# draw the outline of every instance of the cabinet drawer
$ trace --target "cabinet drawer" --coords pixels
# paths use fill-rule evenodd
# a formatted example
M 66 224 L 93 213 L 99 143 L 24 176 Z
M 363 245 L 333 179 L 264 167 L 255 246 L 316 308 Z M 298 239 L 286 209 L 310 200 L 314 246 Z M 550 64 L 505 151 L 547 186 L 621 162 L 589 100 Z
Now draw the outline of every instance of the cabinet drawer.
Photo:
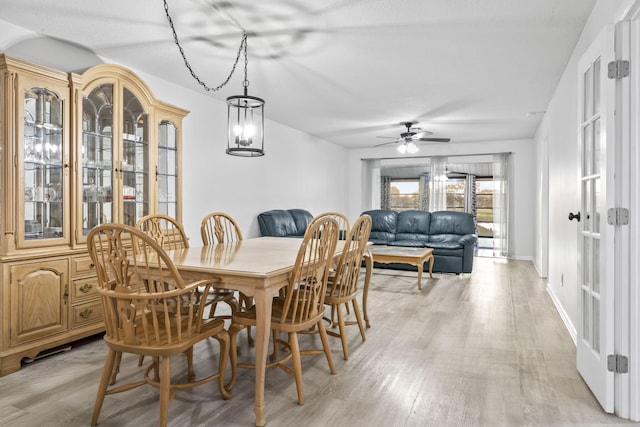
M 102 304 L 100 300 L 78 305 L 72 307 L 72 327 L 82 326 L 87 324 L 99 322 L 103 320 Z
M 90 257 L 88 256 L 84 256 L 80 257 L 75 257 L 71 259 L 71 275 L 73 276 L 90 273 L 95 273 L 95 267 Z
M 83 299 L 90 297 L 95 297 L 97 294 L 97 286 L 98 284 L 97 277 L 96 276 L 73 280 L 73 286 L 72 284 L 73 293 L 72 297 L 74 302 Z

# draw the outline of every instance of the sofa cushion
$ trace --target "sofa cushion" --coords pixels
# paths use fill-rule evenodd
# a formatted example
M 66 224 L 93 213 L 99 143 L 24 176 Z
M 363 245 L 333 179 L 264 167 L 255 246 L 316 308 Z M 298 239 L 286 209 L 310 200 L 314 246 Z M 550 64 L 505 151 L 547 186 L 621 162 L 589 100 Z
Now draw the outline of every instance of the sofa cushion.
M 464 248 L 462 245 L 451 242 L 429 242 L 426 247 L 432 248 L 434 256 L 446 256 L 463 257 L 464 253 Z
M 398 215 L 396 234 L 396 240 L 403 241 L 409 240 L 428 241 L 430 232 L 429 231 L 431 216 L 429 212 L 413 210 L 399 212 Z
M 308 224 L 313 217 L 309 212 L 301 209 L 293 209 L 289 210 L 273 210 L 264 212 L 258 215 L 258 221 L 260 230 L 262 236 L 287 237 L 294 237 L 303 236 Z
M 463 257 L 463 250 L 462 248 L 456 249 L 439 249 L 433 248 L 433 254 L 435 258 L 435 256 L 442 257 L 444 256 L 461 258 Z
M 454 234 L 459 236 L 476 233 L 473 215 L 465 212 L 445 211 L 436 211 L 431 213 L 430 232 L 431 236 L 443 234 Z
M 389 210 L 369 210 L 362 213 L 371 216 L 372 224 L 369 240 L 375 244 L 386 244 L 387 242 L 395 240 L 398 212 Z
M 462 245 L 456 241 L 450 240 L 446 241 L 432 241 L 428 242 L 426 246 L 435 249 L 462 249 L 464 245 Z
M 427 247 L 428 245 L 428 240 L 408 239 L 406 240 L 397 240 L 389 241 L 387 244 L 390 246 L 394 246 L 415 247 Z
M 310 223 L 314 216 L 308 211 L 303 209 L 289 209 L 289 213 L 290 212 L 294 220 L 296 227 L 298 236 L 304 236 L 309 223 Z

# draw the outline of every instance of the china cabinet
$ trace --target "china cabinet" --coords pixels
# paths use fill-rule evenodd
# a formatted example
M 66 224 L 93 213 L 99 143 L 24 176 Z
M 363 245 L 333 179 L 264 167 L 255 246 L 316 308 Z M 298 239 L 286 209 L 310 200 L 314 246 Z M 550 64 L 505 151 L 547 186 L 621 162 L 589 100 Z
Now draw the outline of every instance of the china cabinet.
M 159 212 L 181 219 L 180 153 L 182 121 L 188 112 L 157 100 L 146 84 L 130 70 L 117 65 L 101 64 L 90 68 L 81 74 L 67 73 L 36 65 L 0 54 L 0 254 L 0 306 L 2 323 L 0 327 L 0 377 L 20 369 L 23 358 L 33 358 L 42 353 L 73 341 L 103 331 L 102 306 L 97 294 L 94 268 L 86 250 L 86 236 L 93 226 L 107 222 L 117 222 L 134 225 L 139 218 L 150 213 Z

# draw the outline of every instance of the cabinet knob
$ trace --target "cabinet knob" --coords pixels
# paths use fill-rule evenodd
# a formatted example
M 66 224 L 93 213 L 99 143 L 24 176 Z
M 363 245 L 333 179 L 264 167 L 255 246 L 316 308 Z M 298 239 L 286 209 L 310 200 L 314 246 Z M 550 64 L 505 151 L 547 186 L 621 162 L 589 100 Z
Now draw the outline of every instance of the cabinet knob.
M 84 293 L 88 293 L 92 288 L 92 285 L 88 283 L 87 283 L 83 285 L 79 288 L 80 291 Z
M 79 316 L 85 319 L 91 316 L 93 310 L 88 308 L 79 313 Z

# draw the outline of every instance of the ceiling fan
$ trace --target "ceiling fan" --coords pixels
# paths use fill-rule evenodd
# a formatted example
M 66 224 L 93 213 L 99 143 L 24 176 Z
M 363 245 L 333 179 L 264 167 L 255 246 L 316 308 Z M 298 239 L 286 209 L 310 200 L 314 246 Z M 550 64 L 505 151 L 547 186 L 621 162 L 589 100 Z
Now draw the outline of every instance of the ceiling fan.
M 396 140 L 375 145 L 374 147 L 377 147 L 395 143 L 403 143 L 397 147 L 398 151 L 403 154 L 407 152 L 411 154 L 418 152 L 418 147 L 415 141 L 445 142 L 449 142 L 451 138 L 440 138 L 428 137 L 434 133 L 427 131 L 422 131 L 420 128 L 412 127 L 415 122 L 401 122 L 400 125 L 406 126 L 406 132 L 402 132 L 399 138 L 393 137 L 378 136 L 377 138 L 393 138 Z

